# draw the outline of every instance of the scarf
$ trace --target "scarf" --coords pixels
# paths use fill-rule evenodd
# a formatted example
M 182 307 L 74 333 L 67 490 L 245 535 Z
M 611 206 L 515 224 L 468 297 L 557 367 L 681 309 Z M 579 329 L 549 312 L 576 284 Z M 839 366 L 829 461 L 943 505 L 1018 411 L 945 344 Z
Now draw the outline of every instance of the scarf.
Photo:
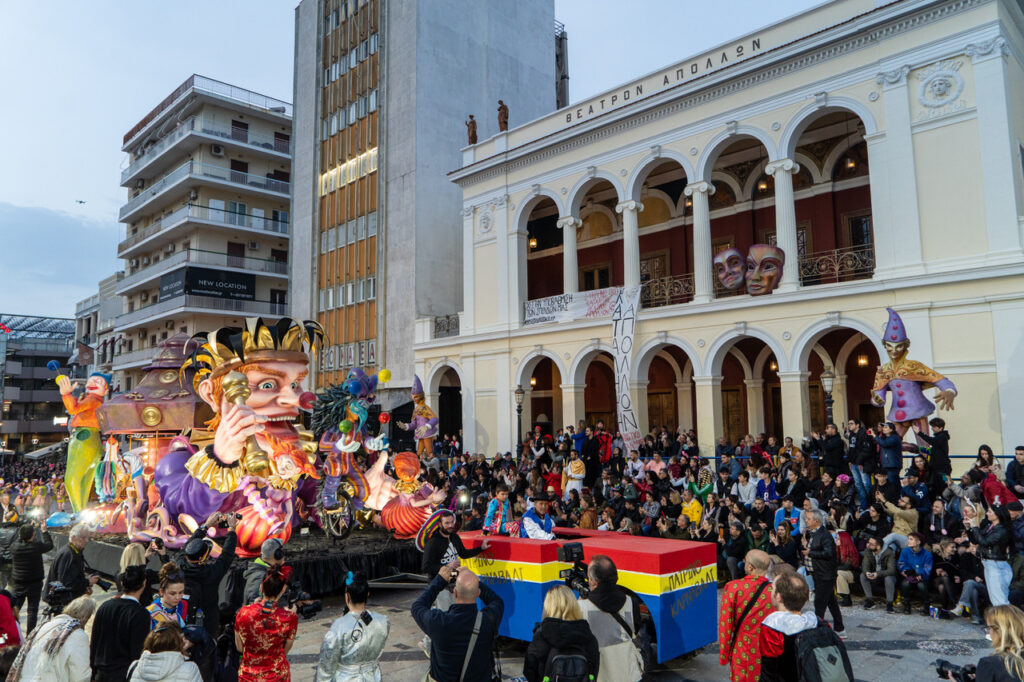
M 62 647 L 68 638 L 73 632 L 82 628 L 81 623 L 77 620 L 69 617 L 66 622 L 62 623 L 51 630 L 48 638 L 43 645 L 45 658 L 53 658 Z M 21 679 L 23 667 L 28 653 L 35 644 L 35 640 L 42 628 L 38 626 L 29 636 L 20 649 L 7 678 L 8 681 L 16 681 Z

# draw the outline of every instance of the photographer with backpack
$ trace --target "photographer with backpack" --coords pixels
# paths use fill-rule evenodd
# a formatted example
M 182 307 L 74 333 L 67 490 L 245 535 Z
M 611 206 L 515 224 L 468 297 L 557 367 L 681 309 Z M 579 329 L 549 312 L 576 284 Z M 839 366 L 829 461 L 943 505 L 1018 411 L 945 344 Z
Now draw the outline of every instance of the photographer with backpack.
M 643 626 L 640 610 L 640 599 L 635 593 L 618 585 L 618 573 L 614 563 L 607 555 L 595 555 L 591 559 L 588 571 L 590 590 L 589 596 L 579 601 L 581 611 L 600 647 L 600 673 L 596 678 L 597 682 L 639 682 L 645 673 L 645 648 Z
M 523 672 L 527 682 L 540 682 L 546 679 L 561 682 L 587 682 L 598 677 L 600 662 L 600 655 L 598 643 L 582 613 L 573 593 L 567 586 L 560 585 L 550 589 L 545 597 L 543 609 L 543 620 L 535 626 L 533 637 L 525 656 Z

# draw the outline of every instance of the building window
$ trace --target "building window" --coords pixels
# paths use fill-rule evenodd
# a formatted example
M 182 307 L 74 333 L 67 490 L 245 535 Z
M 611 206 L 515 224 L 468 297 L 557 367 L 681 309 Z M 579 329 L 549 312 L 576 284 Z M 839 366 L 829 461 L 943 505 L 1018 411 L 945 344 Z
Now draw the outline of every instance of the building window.
M 325 312 L 326 308 L 325 307 L 325 292 L 322 288 L 319 291 L 319 312 Z
M 322 120 L 322 140 L 326 140 L 329 135 L 329 122 L 327 117 Z
M 358 107 L 358 116 L 361 120 L 364 116 L 365 118 L 367 108 L 366 106 L 367 102 L 367 98 L 364 96 L 360 96 L 357 101 Z
M 357 120 L 357 102 L 351 102 L 348 107 L 348 120 L 351 124 Z
M 356 288 L 356 302 L 363 302 L 364 298 L 364 280 L 360 279 L 355 282 Z
M 344 287 L 341 283 L 335 286 L 336 290 L 336 296 L 337 306 L 342 307 L 346 305 L 346 301 L 344 299 Z
M 347 288 L 347 299 L 351 305 L 351 303 L 355 302 L 355 286 L 354 282 L 349 281 L 346 286 Z
M 331 116 L 330 121 L 330 134 L 331 136 L 335 135 L 338 131 L 338 116 L 336 112 L 335 114 Z
M 325 15 L 323 24 L 324 26 L 324 34 L 327 35 L 331 30 L 331 15 Z
M 366 216 L 360 216 L 357 220 L 357 238 L 361 240 L 366 238 Z
M 332 29 L 337 28 L 339 24 L 339 10 L 335 9 L 332 13 L 331 18 L 332 19 L 331 23 Z
M 354 220 L 347 222 L 348 244 L 355 244 L 357 237 L 357 222 Z
M 343 107 L 338 110 L 335 115 L 339 118 L 339 129 L 343 129 L 347 126 L 346 113 L 346 109 Z
M 368 230 L 368 236 L 371 237 L 377 235 L 377 211 L 373 211 L 367 215 Z
M 332 229 L 327 230 L 327 236 L 326 247 L 328 252 L 333 251 L 336 247 L 336 243 L 335 239 L 336 235 L 336 231 L 335 228 L 330 228 Z
M 324 69 L 323 76 L 323 85 L 325 86 L 329 85 L 331 81 L 330 76 L 330 71 L 329 67 Z
M 369 41 L 369 52 L 371 55 L 376 53 L 378 49 L 378 34 L 374 33 L 376 34 L 371 35 Z
M 373 89 L 369 94 L 368 107 L 368 111 L 372 112 L 376 111 L 377 107 L 378 93 L 377 89 Z
M 349 70 L 355 69 L 357 65 L 358 61 L 358 57 L 357 50 L 354 49 L 348 53 L 349 60 L 348 61 L 348 66 Z
M 611 277 L 610 273 L 611 267 L 609 263 L 600 264 L 580 269 L 580 291 L 588 291 L 607 288 L 610 286 Z
M 359 46 L 359 62 L 365 61 L 368 57 L 368 41 L 363 41 Z
M 325 255 L 328 251 L 327 248 L 327 232 L 325 231 L 320 233 L 320 253 Z
M 374 300 L 376 293 L 375 280 L 375 276 L 371 276 L 366 279 L 366 283 L 365 296 L 366 300 Z

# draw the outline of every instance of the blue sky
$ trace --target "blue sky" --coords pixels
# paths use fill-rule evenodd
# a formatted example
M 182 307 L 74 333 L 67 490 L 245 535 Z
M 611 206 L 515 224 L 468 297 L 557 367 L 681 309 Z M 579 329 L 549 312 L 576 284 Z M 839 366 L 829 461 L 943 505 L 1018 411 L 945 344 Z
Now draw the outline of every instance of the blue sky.
M 193 72 L 289 101 L 292 97 L 293 21 L 295 3 L 291 0 L 182 0 L 172 3 L 103 0 L 47 2 L 4 3 L 3 15 L 7 29 L 0 44 L 0 91 L 6 96 L 0 115 L 6 157 L 0 167 L 0 228 L 5 264 L 0 291 L 0 312 L 73 317 L 75 302 L 96 292 L 96 283 L 122 266 L 114 251 L 124 228 L 115 219 L 127 192 L 118 185 L 125 158 L 119 147 L 124 133 Z M 716 3 L 676 0 L 555 0 L 555 17 L 566 25 L 569 37 L 570 99 L 576 101 L 821 3 L 817 0 L 721 0 Z M 504 2 L 509 0 L 450 0 L 455 9 L 462 2 Z

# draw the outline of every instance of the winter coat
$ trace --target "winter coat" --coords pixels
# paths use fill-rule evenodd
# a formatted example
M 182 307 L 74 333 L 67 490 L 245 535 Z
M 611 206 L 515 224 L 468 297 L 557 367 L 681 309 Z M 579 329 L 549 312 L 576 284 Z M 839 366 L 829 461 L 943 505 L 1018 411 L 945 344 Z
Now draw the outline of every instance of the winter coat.
M 879 468 L 879 458 L 876 450 L 875 441 L 873 437 L 867 433 L 865 429 L 862 428 L 855 433 L 851 432 L 849 436 L 849 458 L 850 462 L 861 466 L 865 473 L 875 473 Z
M 917 527 L 919 515 L 915 509 L 904 510 L 888 501 L 885 505 L 886 512 L 893 518 L 893 525 L 892 532 L 901 535 L 908 536 L 913 532 L 917 532 Z
M 879 578 L 883 578 L 887 576 L 896 576 L 896 571 L 897 561 L 892 548 L 887 548 L 877 556 L 869 550 L 865 551 L 862 558 L 861 569 L 864 573 L 877 573 Z
M 535 626 L 532 640 L 527 649 L 523 667 L 523 674 L 528 682 L 539 682 L 544 679 L 545 668 L 550 652 L 555 648 L 562 654 L 580 654 L 585 656 L 588 662 L 590 674 L 597 680 L 600 663 L 600 653 L 597 640 L 591 631 L 588 621 L 584 620 L 569 621 L 553 618 L 546 618 Z
M 144 650 L 139 660 L 135 662 L 129 670 L 129 682 L 203 682 L 198 668 L 195 663 L 188 661 L 180 652 L 168 651 L 155 654 Z
M 1009 561 L 1009 549 L 1013 546 L 1012 531 L 1001 524 L 991 524 L 986 528 L 971 527 L 968 532 L 971 542 L 978 545 L 977 551 L 979 558 L 986 560 Z
M 848 469 L 845 460 L 845 446 L 842 437 L 838 434 L 824 436 L 818 440 L 818 445 L 821 450 L 820 460 L 822 469 L 830 472 L 833 476 Z
M 927 582 L 931 575 L 933 566 L 933 556 L 931 552 L 926 549 L 921 548 L 916 552 L 908 546 L 901 551 L 897 565 L 901 574 L 909 570 L 915 571 L 922 581 Z
M 881 467 L 884 469 L 895 469 L 902 470 L 903 459 L 902 452 L 902 441 L 897 434 L 892 434 L 888 436 L 881 435 L 876 437 L 876 441 L 879 447 L 881 456 Z
M 53 656 L 48 656 L 45 651 L 45 645 L 54 636 L 58 635 L 58 629 L 71 623 L 72 617 L 64 615 L 59 615 L 51 620 L 39 625 L 30 637 L 32 643 L 25 652 L 25 658 L 18 682 L 89 682 L 92 672 L 89 662 L 89 639 L 84 629 L 80 628 L 72 632 Z

